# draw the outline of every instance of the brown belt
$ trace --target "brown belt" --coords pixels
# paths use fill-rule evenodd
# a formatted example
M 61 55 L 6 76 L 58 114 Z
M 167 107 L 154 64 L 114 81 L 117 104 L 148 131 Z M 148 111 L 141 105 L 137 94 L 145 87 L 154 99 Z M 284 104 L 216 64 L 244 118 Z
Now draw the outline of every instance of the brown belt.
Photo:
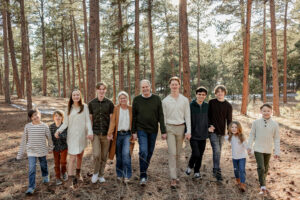
M 181 124 L 168 124 L 166 125 L 177 126 L 183 126 L 185 124 L 183 123 Z

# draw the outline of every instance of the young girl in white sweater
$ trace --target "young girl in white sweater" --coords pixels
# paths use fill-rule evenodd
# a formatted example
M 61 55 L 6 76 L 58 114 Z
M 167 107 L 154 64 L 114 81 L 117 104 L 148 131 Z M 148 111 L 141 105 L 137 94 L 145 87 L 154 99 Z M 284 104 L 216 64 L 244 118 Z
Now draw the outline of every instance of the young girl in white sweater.
M 237 184 L 239 188 L 242 192 L 245 192 L 246 188 L 245 182 L 246 178 L 246 174 L 245 169 L 247 153 L 246 148 L 247 150 L 247 145 L 245 137 L 242 131 L 242 127 L 240 123 L 236 121 L 232 121 L 228 128 L 228 135 L 225 136 L 225 139 L 231 143 L 232 151 L 232 158 L 234 170 L 234 174 L 236 179 Z

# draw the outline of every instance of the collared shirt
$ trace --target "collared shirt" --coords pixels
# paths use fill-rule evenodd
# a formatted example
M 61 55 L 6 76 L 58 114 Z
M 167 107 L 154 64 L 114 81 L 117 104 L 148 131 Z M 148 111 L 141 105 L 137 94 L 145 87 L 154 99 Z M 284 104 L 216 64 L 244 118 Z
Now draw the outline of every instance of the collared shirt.
M 129 110 L 127 109 L 122 109 L 120 106 L 119 120 L 118 127 L 118 131 L 124 130 L 126 131 L 130 129 L 130 121 Z
M 165 122 L 166 124 L 177 125 L 181 124 L 186 123 L 187 131 L 187 133 L 191 133 L 191 121 L 190 110 L 189 101 L 186 97 L 181 94 L 178 94 L 180 95 L 176 98 L 175 98 L 170 95 L 167 96 L 162 102 Z
M 92 125 L 94 134 L 99 135 L 107 135 L 108 127 L 109 129 L 110 118 L 110 114 L 114 113 L 113 112 L 114 106 L 111 100 L 110 100 L 105 97 L 104 98 L 101 102 L 98 98 L 96 98 L 92 100 L 88 103 L 89 111 L 92 116 L 93 122 L 92 120 Z

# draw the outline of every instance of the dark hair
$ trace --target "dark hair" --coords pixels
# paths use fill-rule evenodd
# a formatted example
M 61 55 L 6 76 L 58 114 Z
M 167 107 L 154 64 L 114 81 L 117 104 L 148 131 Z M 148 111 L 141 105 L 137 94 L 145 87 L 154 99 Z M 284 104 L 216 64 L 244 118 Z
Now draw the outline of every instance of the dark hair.
M 223 85 L 217 85 L 214 89 L 214 93 L 215 95 L 218 91 L 219 90 L 223 91 L 225 94 L 226 95 L 227 94 L 227 90 L 225 86 Z
M 101 86 L 104 86 L 104 89 L 107 89 L 107 85 L 103 82 L 98 82 L 96 85 L 96 89 L 100 89 Z
M 53 114 L 53 118 L 54 120 L 54 116 L 57 114 L 61 116 L 62 118 L 62 122 L 64 119 L 64 115 L 63 111 L 59 110 L 55 110 Z
M 263 108 L 264 107 L 266 107 L 272 110 L 272 106 L 270 104 L 267 103 L 263 104 L 260 108 L 261 111 Z
M 243 133 L 241 124 L 237 121 L 232 121 L 228 127 L 228 132 L 229 136 L 228 140 L 231 141 L 233 134 L 231 131 L 231 128 L 233 124 L 237 125 L 238 131 L 237 129 L 237 134 L 241 144 L 246 140 L 246 139 Z
M 39 110 L 36 108 L 34 109 L 32 109 L 28 111 L 28 116 L 31 120 L 31 116 L 32 117 L 34 113 L 36 113 L 40 114 Z
M 79 91 L 80 95 L 79 105 L 80 107 L 80 111 L 77 113 L 81 113 L 83 111 L 84 107 L 83 102 L 82 95 L 80 91 L 81 90 L 75 89 L 71 92 L 69 101 L 68 106 L 68 114 L 69 116 L 72 108 L 72 104 L 73 106 L 74 102 L 72 98 L 72 95 L 74 91 Z
M 202 86 L 198 87 L 196 90 L 196 94 L 199 93 L 203 92 L 206 93 L 206 96 L 208 92 L 206 88 Z
M 169 82 L 169 86 L 170 85 L 172 81 L 177 81 L 179 85 L 181 85 L 180 80 L 177 76 L 172 77 L 170 78 L 168 84 Z

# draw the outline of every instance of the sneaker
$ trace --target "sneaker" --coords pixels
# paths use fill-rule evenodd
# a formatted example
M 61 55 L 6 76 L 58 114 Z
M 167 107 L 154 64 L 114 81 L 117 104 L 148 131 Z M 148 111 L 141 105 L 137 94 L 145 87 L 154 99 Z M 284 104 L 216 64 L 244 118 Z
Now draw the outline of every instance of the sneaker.
M 200 173 L 195 173 L 194 176 L 195 179 L 201 178 L 201 177 Z
M 50 180 L 49 175 L 48 176 L 44 176 L 42 180 L 43 183 L 49 183 Z
M 124 183 L 127 184 L 131 181 L 130 180 L 129 178 L 124 178 Z
M 265 186 L 262 186 L 260 190 L 259 195 L 263 195 L 267 194 L 268 191 L 267 190 Z
M 32 188 L 28 188 L 26 192 L 24 193 L 27 195 L 32 195 L 34 193 L 34 189 Z
M 63 181 L 67 182 L 66 181 L 68 180 L 68 175 L 69 174 L 65 173 L 63 175 Z
M 192 169 L 188 167 L 187 168 L 185 172 L 187 176 L 188 174 L 188 177 L 191 173 Z
M 97 174 L 93 174 L 92 179 L 91 177 L 91 182 L 94 183 L 96 183 L 98 180 L 98 172 Z
M 55 183 L 57 186 L 62 184 L 62 181 L 60 179 L 56 179 Z
M 172 179 L 171 181 L 171 185 L 170 183 L 172 189 L 176 189 L 176 185 L 177 185 L 176 179 Z
M 140 181 L 140 185 L 143 186 L 145 186 L 147 182 L 147 179 L 146 178 L 142 178 Z
M 215 176 L 217 180 L 218 181 L 222 181 L 223 180 L 222 176 L 221 171 L 217 171 L 216 174 L 216 176 Z
M 117 181 L 120 182 L 122 182 L 122 177 L 117 177 Z
M 99 180 L 100 184 L 101 183 L 107 182 L 106 181 L 104 177 L 100 177 Z

